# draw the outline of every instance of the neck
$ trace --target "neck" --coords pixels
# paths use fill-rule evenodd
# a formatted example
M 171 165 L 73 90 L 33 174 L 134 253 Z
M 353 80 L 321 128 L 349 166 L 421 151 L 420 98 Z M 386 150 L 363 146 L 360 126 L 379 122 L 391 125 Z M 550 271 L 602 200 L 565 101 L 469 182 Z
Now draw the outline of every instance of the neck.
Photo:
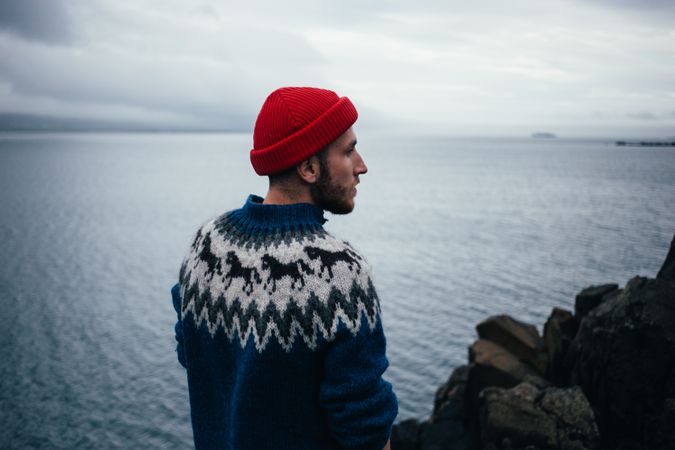
M 306 203 L 284 204 L 263 204 L 263 199 L 251 194 L 242 208 L 232 211 L 227 217 L 227 222 L 236 228 L 240 232 L 259 234 L 273 233 L 282 230 L 306 231 L 319 229 L 325 222 L 324 211 L 313 205 Z
M 314 204 L 313 199 L 308 189 L 290 189 L 284 186 L 269 185 L 270 186 L 263 202 L 265 204 L 276 204 L 283 205 L 288 204 L 303 203 Z

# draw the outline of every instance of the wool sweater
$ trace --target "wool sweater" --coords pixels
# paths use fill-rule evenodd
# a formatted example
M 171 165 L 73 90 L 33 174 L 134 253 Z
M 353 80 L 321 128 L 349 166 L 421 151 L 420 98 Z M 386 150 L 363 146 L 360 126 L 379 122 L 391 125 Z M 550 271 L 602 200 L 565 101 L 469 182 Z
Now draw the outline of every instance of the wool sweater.
M 193 431 L 196 449 L 260 450 L 271 449 L 317 450 L 326 449 L 380 450 L 388 440 L 399 407 L 391 385 L 381 377 L 388 365 L 379 301 L 371 279 L 371 270 L 361 255 L 346 242 L 336 238 L 323 229 L 323 210 L 309 204 L 264 205 L 260 197 L 250 195 L 244 206 L 208 222 L 199 229 L 181 267 L 178 284 L 171 290 L 178 319 L 175 326 L 178 360 L 187 370 Z

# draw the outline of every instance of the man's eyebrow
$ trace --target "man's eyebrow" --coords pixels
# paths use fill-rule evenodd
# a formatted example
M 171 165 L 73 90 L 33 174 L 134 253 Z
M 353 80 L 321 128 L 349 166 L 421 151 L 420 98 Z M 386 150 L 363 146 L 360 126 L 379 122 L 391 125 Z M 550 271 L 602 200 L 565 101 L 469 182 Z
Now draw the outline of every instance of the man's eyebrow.
M 353 147 L 357 145 L 357 141 L 355 138 L 353 141 L 349 143 L 348 148 L 349 148 Z

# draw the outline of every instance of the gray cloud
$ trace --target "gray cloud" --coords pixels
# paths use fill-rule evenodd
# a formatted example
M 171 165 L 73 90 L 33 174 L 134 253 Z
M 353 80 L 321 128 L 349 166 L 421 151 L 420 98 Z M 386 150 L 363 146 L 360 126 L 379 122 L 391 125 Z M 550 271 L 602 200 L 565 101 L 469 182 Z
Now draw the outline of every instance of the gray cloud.
M 581 0 L 591 4 L 597 4 L 612 8 L 621 7 L 636 10 L 654 12 L 667 11 L 665 10 L 675 11 L 675 4 L 670 0 Z
M 638 113 L 631 113 L 627 115 L 628 117 L 640 120 L 649 121 L 653 121 L 658 119 L 657 115 L 654 114 L 649 112 L 640 112 Z
M 664 27 L 671 28 L 675 20 L 675 2 L 671 0 L 575 0 L 581 5 L 587 5 L 598 8 L 612 14 L 627 14 L 631 16 L 634 22 L 641 22 L 645 24 L 657 24 Z
M 0 5 L 0 28 L 26 39 L 49 44 L 70 44 L 74 38 L 68 13 L 63 3 L 59 0 L 1 0 Z
M 231 17 L 220 18 L 191 16 L 170 9 L 162 13 L 128 4 L 97 3 L 82 6 L 73 11 L 78 20 L 84 40 L 71 47 L 47 47 L 0 35 L 0 79 L 9 91 L 0 109 L 6 112 L 17 112 L 12 106 L 27 105 L 18 112 L 44 105 L 55 111 L 62 104 L 62 114 L 73 116 L 92 109 L 99 111 L 109 110 L 111 120 L 123 110 L 132 115 L 144 115 L 153 121 L 163 116 L 209 128 L 248 129 L 252 126 L 259 105 L 250 99 L 255 99 L 262 103 L 265 94 L 278 84 L 273 79 L 285 78 L 287 85 L 321 79 L 317 69 L 322 57 L 298 33 L 253 26 Z

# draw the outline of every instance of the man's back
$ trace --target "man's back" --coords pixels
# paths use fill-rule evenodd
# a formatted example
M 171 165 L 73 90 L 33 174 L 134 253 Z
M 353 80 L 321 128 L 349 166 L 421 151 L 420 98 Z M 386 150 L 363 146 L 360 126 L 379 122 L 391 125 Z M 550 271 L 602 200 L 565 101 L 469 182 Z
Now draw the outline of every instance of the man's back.
M 387 365 L 378 298 L 371 281 L 370 268 L 352 247 L 328 234 L 323 228 L 323 210 L 311 204 L 265 205 L 259 197 L 251 196 L 243 207 L 208 223 L 199 230 L 181 268 L 180 283 L 172 291 L 179 318 L 176 328 L 178 359 L 187 368 L 194 435 L 197 448 L 255 449 L 329 449 L 336 448 L 381 449 L 389 438 L 390 429 L 397 412 L 397 402 L 390 385 L 380 378 Z

